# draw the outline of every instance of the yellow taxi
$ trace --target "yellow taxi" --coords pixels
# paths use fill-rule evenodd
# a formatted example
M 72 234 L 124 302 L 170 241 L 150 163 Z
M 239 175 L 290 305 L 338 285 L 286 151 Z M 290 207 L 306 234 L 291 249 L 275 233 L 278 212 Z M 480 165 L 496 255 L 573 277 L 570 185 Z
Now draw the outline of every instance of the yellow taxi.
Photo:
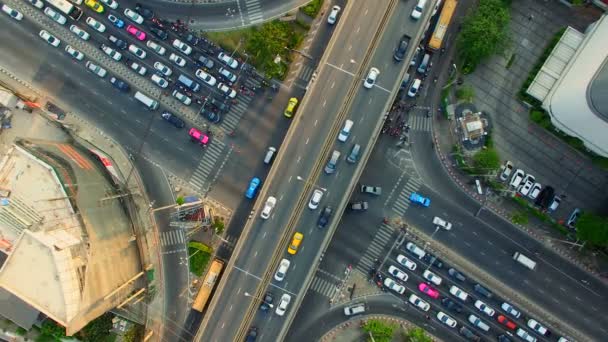
M 298 99 L 294 97 L 292 99 L 291 97 L 286 108 L 284 112 L 284 114 L 286 117 L 291 118 L 293 115 L 296 107 L 298 103 Z
M 294 255 L 297 253 L 298 248 L 302 242 L 304 236 L 302 233 L 298 232 L 296 232 L 293 237 L 292 241 L 288 248 L 288 253 Z
M 94 0 L 85 0 L 85 5 L 89 7 L 98 13 L 102 13 L 104 12 L 104 8 L 98 1 Z

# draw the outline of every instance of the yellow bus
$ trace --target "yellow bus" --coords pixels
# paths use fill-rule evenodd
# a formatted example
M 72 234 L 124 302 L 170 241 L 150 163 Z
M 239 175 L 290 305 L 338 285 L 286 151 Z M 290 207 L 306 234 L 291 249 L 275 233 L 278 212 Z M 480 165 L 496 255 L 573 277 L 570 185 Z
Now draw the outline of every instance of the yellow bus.
M 206 305 L 223 269 L 224 265 L 224 262 L 218 259 L 214 259 L 212 262 L 208 272 L 207 273 L 204 278 L 203 283 L 193 303 L 192 308 L 197 311 L 202 312 Z
M 437 23 L 434 31 L 428 44 L 428 48 L 431 50 L 439 50 L 441 47 L 443 39 L 447 31 L 457 4 L 457 0 L 445 0 L 439 19 Z

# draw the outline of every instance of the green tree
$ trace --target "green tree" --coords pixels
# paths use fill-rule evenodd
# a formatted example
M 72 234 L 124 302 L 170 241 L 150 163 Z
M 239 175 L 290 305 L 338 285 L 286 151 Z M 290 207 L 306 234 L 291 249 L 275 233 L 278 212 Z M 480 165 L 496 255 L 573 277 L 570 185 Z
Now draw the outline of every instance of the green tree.
M 179 205 L 183 205 L 185 202 L 185 200 L 183 196 L 180 196 L 176 198 L 176 204 Z
M 144 332 L 144 328 L 142 326 L 135 324 L 124 334 L 122 340 L 126 342 L 136 342 L 143 341 Z
M 473 158 L 473 163 L 476 170 L 479 174 L 487 174 L 491 172 L 500 168 L 500 159 L 497 151 L 493 148 L 486 148 L 476 153 Z
M 587 212 L 583 212 L 578 220 L 576 224 L 577 232 L 577 237 L 582 240 L 586 241 L 590 244 L 599 247 L 604 247 L 608 246 L 608 218 Z
M 474 89 L 470 86 L 466 85 L 468 86 L 463 86 L 459 88 L 456 92 L 456 97 L 460 100 L 462 100 L 468 102 L 472 102 L 474 97 Z
M 97 342 L 108 342 L 116 340 L 116 335 L 109 332 L 112 328 L 112 319 L 113 315 L 110 313 L 105 313 L 105 314 L 88 323 L 82 330 L 78 332 L 78 336 L 80 340 L 84 341 Z
M 405 332 L 403 341 L 406 342 L 432 342 L 432 338 L 430 336 L 426 335 L 425 331 L 421 328 L 417 327 L 409 329 Z
M 60 326 L 53 321 L 49 319 L 48 319 L 44 321 L 40 330 L 41 335 L 54 339 L 54 340 L 58 340 L 66 337 L 65 332 L 65 328 Z
M 457 41 L 458 54 L 461 59 L 463 65 L 462 72 L 467 73 L 472 72 L 480 62 L 494 54 L 504 51 L 509 39 L 508 32 L 508 24 L 510 20 L 509 10 L 506 3 L 502 0 L 480 0 L 477 9 L 466 17 L 463 23 L 462 28 L 458 36 Z
M 225 225 L 222 217 L 216 216 L 214 219 L 212 226 L 213 227 L 215 232 L 217 235 L 221 235 L 223 232 L 225 228 Z
M 392 338 L 394 332 L 396 328 L 395 324 L 386 323 L 381 320 L 372 319 L 367 321 L 363 327 L 364 331 L 372 336 L 374 341 L 379 342 L 390 342 Z M 366 339 L 369 341 L 373 340 L 369 335 Z

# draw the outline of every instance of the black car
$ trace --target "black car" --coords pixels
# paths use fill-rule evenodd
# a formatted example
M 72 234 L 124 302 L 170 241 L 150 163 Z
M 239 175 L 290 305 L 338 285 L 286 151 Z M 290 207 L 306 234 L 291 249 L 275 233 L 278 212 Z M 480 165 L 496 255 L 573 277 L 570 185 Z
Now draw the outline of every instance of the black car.
M 464 275 L 455 269 L 454 268 L 450 268 L 448 271 L 448 274 L 452 277 L 460 281 L 466 281 L 466 279 Z
M 198 44 L 199 40 L 199 38 L 194 35 L 190 33 L 185 38 L 186 42 L 192 45 L 194 45 Z
M 168 34 L 164 30 L 157 28 L 150 28 L 150 31 L 157 37 L 162 40 L 166 40 L 168 38 Z
M 498 342 L 510 342 L 513 340 L 509 339 L 506 335 L 499 335 L 497 339 Z
M 111 34 L 108 38 L 115 46 L 121 49 L 126 49 L 128 45 L 125 41 L 121 40 L 116 37 L 112 35 Z
M 211 122 L 216 124 L 220 122 L 221 120 L 221 116 L 220 114 L 209 109 L 202 107 L 199 113 L 201 115 Z
M 441 260 L 431 254 L 427 253 L 423 258 L 423 260 L 427 262 L 432 266 L 436 267 L 440 269 L 443 267 L 443 264 Z
M 274 299 L 273 295 L 269 292 L 267 292 L 264 296 L 259 308 L 263 311 L 266 312 L 269 310 L 272 304 Z
M 325 206 L 321 213 L 317 224 L 318 228 L 325 228 L 332 214 L 333 209 L 329 206 Z
M 546 209 L 550 204 L 555 194 L 555 192 L 554 188 L 550 186 L 545 186 L 541 191 L 537 197 L 535 201 L 536 205 L 542 207 L 540 208 Z
M 182 119 L 171 113 L 167 111 L 163 111 L 161 115 L 162 118 L 167 121 L 173 125 L 177 128 L 181 128 L 185 127 L 185 123 Z
M 110 80 L 110 82 L 114 87 L 123 92 L 127 92 L 131 89 L 130 88 L 129 84 L 124 81 L 120 79 L 115 77 L 111 77 Z
M 449 310 L 459 313 L 461 313 L 463 308 L 462 307 L 462 306 L 457 303 L 449 298 L 446 297 L 441 300 L 443 306 L 447 308 Z
M 245 340 L 245 342 L 253 342 L 256 340 L 257 336 L 257 328 L 255 327 L 251 327 L 249 330 Z
M 200 56 L 195 62 L 199 67 L 209 69 L 207 70 L 211 70 L 214 66 L 214 62 L 210 59 L 204 56 Z
M 154 16 L 154 12 L 150 9 L 146 7 L 139 3 L 136 3 L 135 7 L 135 11 L 139 13 L 141 16 L 148 20 L 152 19 Z
M 407 51 L 409 44 L 411 38 L 405 35 L 403 35 L 399 41 L 394 53 L 394 59 L 399 62 L 403 60 Z
M 471 330 L 466 327 L 463 326 L 459 331 L 460 334 L 464 336 L 469 340 L 474 341 L 480 341 L 481 339 L 480 337 L 474 334 Z
M 210 105 L 214 107 L 221 112 L 226 112 L 230 110 L 230 105 L 214 98 L 208 102 L 208 105 Z

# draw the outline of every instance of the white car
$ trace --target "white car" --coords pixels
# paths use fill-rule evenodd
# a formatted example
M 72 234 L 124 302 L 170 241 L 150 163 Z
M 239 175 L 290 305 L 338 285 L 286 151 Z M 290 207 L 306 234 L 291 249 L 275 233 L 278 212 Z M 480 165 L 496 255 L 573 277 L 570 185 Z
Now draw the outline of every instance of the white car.
M 165 79 L 161 77 L 156 74 L 152 74 L 150 78 L 152 81 L 153 82 L 161 88 L 167 88 L 168 84 L 168 83 Z
M 142 24 L 144 20 L 144 18 L 136 12 L 128 8 L 127 7 L 124 11 L 125 16 L 126 16 L 133 21 L 138 24 Z
M 327 21 L 328 23 L 333 25 L 337 21 L 337 17 L 340 11 L 341 11 L 341 7 L 337 6 L 333 6 L 331 12 L 329 13 Z
M 529 180 L 528 181 L 523 183 L 518 189 L 518 191 L 521 195 L 526 196 L 529 194 L 531 189 L 534 184 L 534 182 Z
M 190 55 L 192 51 L 192 48 L 180 40 L 179 39 L 175 39 L 172 44 L 173 46 L 183 53 L 187 55 Z
M 128 50 L 139 58 L 141 59 L 145 59 L 146 57 L 146 53 L 144 50 L 133 44 L 130 44 Z
M 487 324 L 478 317 L 475 315 L 469 315 L 469 317 L 468 319 L 471 324 L 480 329 L 487 332 L 490 328 L 488 324 Z
M 323 196 L 323 191 L 322 191 L 319 189 L 315 189 L 312 194 L 308 205 L 309 209 L 313 210 L 317 209 L 321 200 Z
M 408 275 L 403 271 L 396 267 L 392 265 L 390 267 L 389 265 L 388 271 L 390 274 L 396 278 L 401 280 L 402 281 L 407 281 L 408 277 Z
M 143 76 L 145 75 L 147 71 L 146 67 L 136 62 L 133 62 L 128 66 L 138 74 Z
M 282 296 L 275 312 L 277 315 L 282 316 L 284 315 L 291 300 L 291 296 L 290 295 L 285 293 Z
M 172 74 L 172 70 L 161 62 L 155 62 L 153 66 L 154 68 L 155 69 L 165 76 L 169 76 Z
M 44 6 L 44 2 L 41 0 L 29 0 L 30 4 L 31 4 L 35 7 L 39 9 L 42 9 Z
M 218 56 L 218 59 L 222 62 L 228 66 L 233 69 L 237 69 L 238 67 L 238 62 L 232 57 L 228 55 L 223 52 L 220 52 Z
M 506 302 L 504 302 L 501 304 L 501 308 L 507 313 L 515 318 L 519 318 L 521 315 L 521 313 L 510 304 Z
M 518 187 L 522 182 L 522 181 L 525 176 L 525 174 L 523 170 L 519 169 L 517 169 L 514 173 L 512 177 L 510 182 L 510 186 L 514 187 Z
M 221 92 L 226 96 L 232 99 L 233 99 L 236 97 L 237 93 L 236 91 L 225 84 L 223 83 L 219 83 L 217 87 L 219 90 Z
M 491 317 L 493 317 L 495 314 L 495 310 L 492 308 L 486 305 L 483 301 L 479 300 L 477 300 L 474 305 L 475 305 L 475 307 L 487 315 Z
M 542 188 L 542 185 L 539 183 L 534 183 L 534 184 L 530 190 L 528 197 L 532 199 L 536 199 L 538 196 Z
M 536 338 L 531 335 L 526 331 L 520 328 L 518 328 L 516 332 L 517 336 L 521 337 L 524 340 L 528 342 L 536 342 L 537 340 Z
M 412 12 L 411 13 L 411 18 L 418 20 L 421 16 L 424 9 L 424 7 L 426 4 L 425 2 L 421 4 L 423 5 L 419 7 L 420 1 L 414 8 Z
M 401 254 L 400 253 L 397 257 L 397 261 L 408 269 L 412 271 L 416 270 L 417 264 Z
M 86 64 L 87 69 L 92 72 L 98 76 L 102 78 L 107 74 L 107 71 L 103 68 L 97 65 L 90 61 L 87 61 Z
M 212 76 L 201 69 L 198 69 L 195 73 L 196 77 L 200 79 L 210 86 L 214 86 L 216 84 L 217 80 Z
M 23 14 L 20 12 L 12 8 L 5 4 L 3 4 L 2 7 L 2 11 L 4 12 L 14 19 L 20 21 L 23 19 Z
M 423 277 L 434 284 L 438 286 L 442 283 L 442 278 L 441 278 L 429 270 L 425 270 L 423 273 Z
M 457 323 L 453 318 L 441 311 L 439 311 L 436 316 L 439 321 L 452 328 L 455 328 L 457 324 Z
M 118 7 L 118 3 L 114 0 L 99 0 L 109 7 L 113 9 L 117 9 Z
M 166 50 L 166 48 L 151 40 L 148 40 L 146 44 L 146 45 L 156 53 L 159 55 L 163 56 L 165 54 Z
M 394 280 L 388 277 L 387 276 L 384 280 L 384 286 L 398 293 L 399 294 L 404 294 L 405 290 L 405 287 L 396 283 Z
M 168 59 L 170 60 L 180 67 L 184 67 L 186 65 L 186 61 L 184 59 L 177 55 L 173 53 L 172 52 Z
M 75 49 L 70 45 L 67 45 L 65 49 L 65 51 L 69 54 L 75 59 L 80 61 L 83 60 L 84 56 L 85 55 L 81 52 Z
M 71 25 L 69 29 L 72 32 L 77 36 L 83 40 L 87 41 L 90 37 L 90 34 L 82 29 L 75 25 Z
M 225 68 L 221 68 L 217 71 L 229 81 L 234 83 L 237 79 L 237 76 Z
M 290 261 L 287 259 L 282 259 L 276 272 L 274 276 L 274 279 L 279 282 L 283 281 L 285 277 L 290 265 Z
M 435 216 L 433 220 L 433 224 L 442 228 L 446 230 L 451 230 L 452 226 L 452 223 L 446 221 L 441 218 Z
M 262 219 L 268 219 L 270 216 L 272 211 L 275 206 L 277 201 L 275 197 L 271 196 L 269 196 L 266 201 L 263 209 L 260 215 Z
M 466 302 L 467 299 L 469 295 L 467 293 L 456 286 L 451 286 L 449 292 L 456 297 L 464 302 Z
M 191 104 L 192 101 L 191 98 L 184 94 L 176 90 L 174 90 L 172 94 L 173 98 L 174 97 L 185 105 L 187 106 Z
M 102 51 L 105 53 L 114 60 L 116 61 L 120 61 L 122 57 L 122 54 L 119 52 L 109 47 L 104 44 L 102 44 L 101 47 Z
M 367 77 L 364 82 L 364 87 L 368 89 L 372 88 L 374 86 L 378 76 L 380 72 L 377 68 L 373 67 L 372 67 L 369 72 Z
M 88 17 L 86 20 L 87 25 L 88 25 L 97 31 L 101 33 L 105 32 L 106 28 L 106 26 L 98 21 L 91 17 Z
M 502 171 L 499 177 L 500 180 L 504 182 L 505 181 L 508 179 L 511 174 L 513 170 L 513 165 L 510 161 L 506 161 L 503 167 L 502 166 Z
M 45 30 L 41 30 L 39 33 L 39 36 L 49 44 L 55 47 L 57 47 L 60 45 L 61 41 L 53 35 L 49 33 L 49 32 Z
M 65 17 L 57 12 L 51 8 L 50 7 L 46 7 L 44 10 L 44 13 L 49 17 L 58 23 L 62 25 L 64 25 L 66 22 L 67 21 Z
M 408 299 L 410 303 L 414 305 L 420 309 L 426 312 L 427 311 L 430 309 L 430 305 L 425 301 L 420 298 L 416 295 L 415 294 L 411 294 Z
M 538 333 L 542 335 L 547 336 L 548 334 L 548 329 L 540 324 L 539 322 L 534 319 L 529 319 L 527 323 L 528 327 L 532 329 Z

